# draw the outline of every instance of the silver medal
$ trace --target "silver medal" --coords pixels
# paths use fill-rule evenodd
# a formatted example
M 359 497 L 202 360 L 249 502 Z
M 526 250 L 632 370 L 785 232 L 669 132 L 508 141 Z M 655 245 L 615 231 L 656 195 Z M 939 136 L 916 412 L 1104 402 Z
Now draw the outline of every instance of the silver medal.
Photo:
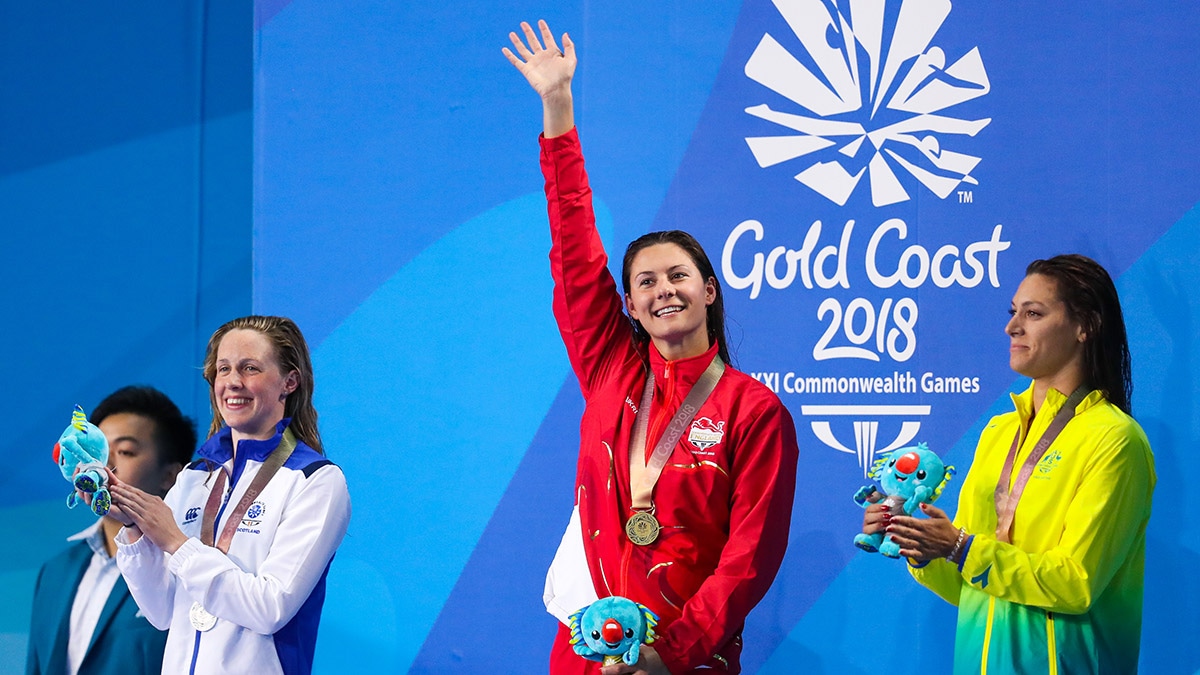
M 191 623 L 195 629 L 202 632 L 206 632 L 214 627 L 217 621 L 217 617 L 210 613 L 198 602 L 194 602 L 189 611 L 189 618 Z

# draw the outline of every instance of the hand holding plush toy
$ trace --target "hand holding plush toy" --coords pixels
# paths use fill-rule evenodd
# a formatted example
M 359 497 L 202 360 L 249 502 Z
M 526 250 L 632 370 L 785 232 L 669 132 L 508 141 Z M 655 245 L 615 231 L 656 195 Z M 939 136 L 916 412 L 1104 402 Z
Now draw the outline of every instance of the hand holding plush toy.
M 75 488 L 67 498 L 67 505 L 72 509 L 79 502 L 77 491 L 93 495 L 91 509 L 98 517 L 107 514 L 111 505 L 111 498 L 107 488 L 108 480 L 106 469 L 109 453 L 109 447 L 105 436 L 98 427 L 88 421 L 82 408 L 76 404 L 71 423 L 62 434 L 53 449 L 53 458 L 65 479 L 71 482 Z
M 649 609 L 624 597 L 614 596 L 601 599 L 576 611 L 569 616 L 570 641 L 575 652 L 587 659 L 601 661 L 604 666 L 622 662 L 630 666 L 638 662 L 641 644 L 651 644 L 656 636 L 654 630 L 659 618 Z
M 879 482 L 885 496 L 882 501 L 889 506 L 892 515 L 912 515 L 922 503 L 931 503 L 937 499 L 955 471 L 954 466 L 945 466 L 940 458 L 927 448 L 926 444 L 921 443 L 914 447 L 900 448 L 884 455 L 873 464 L 870 476 Z M 900 547 L 884 532 L 869 534 L 861 533 L 855 536 L 854 542 L 857 547 L 868 552 L 879 552 L 888 557 L 898 558 Z M 854 497 L 855 502 L 865 509 L 869 505 L 880 501 L 876 495 L 878 491 L 875 486 L 864 486 L 857 491 Z

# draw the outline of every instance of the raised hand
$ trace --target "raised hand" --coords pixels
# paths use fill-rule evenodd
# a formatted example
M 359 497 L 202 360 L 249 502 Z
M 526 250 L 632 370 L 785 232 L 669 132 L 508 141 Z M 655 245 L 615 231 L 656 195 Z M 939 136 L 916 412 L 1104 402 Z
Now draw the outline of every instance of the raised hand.
M 559 49 L 545 20 L 539 20 L 538 24 L 541 34 L 541 41 L 528 22 L 522 22 L 520 26 L 528 43 L 528 47 L 515 32 L 510 32 L 509 37 L 516 50 L 516 55 L 506 47 L 501 51 L 508 59 L 524 76 L 537 93 L 544 98 L 557 93 L 566 88 L 568 92 L 577 62 L 573 43 L 565 32 L 562 37 L 563 49 Z
M 514 32 L 509 32 L 509 37 L 517 53 L 502 47 L 502 53 L 526 79 L 543 101 L 544 125 L 545 136 L 549 138 L 566 133 L 574 126 L 573 113 L 573 103 L 570 86 L 577 63 L 574 44 L 565 32 L 562 37 L 563 46 L 560 50 L 545 20 L 538 20 L 541 38 L 526 21 L 521 23 L 524 40 Z

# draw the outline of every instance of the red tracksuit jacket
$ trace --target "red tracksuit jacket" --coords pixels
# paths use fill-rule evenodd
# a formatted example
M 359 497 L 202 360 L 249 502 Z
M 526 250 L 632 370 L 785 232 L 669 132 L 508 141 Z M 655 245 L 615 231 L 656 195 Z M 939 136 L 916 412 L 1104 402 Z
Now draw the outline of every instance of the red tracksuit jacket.
M 635 546 L 626 539 L 624 524 L 631 514 L 628 449 L 648 367 L 654 370 L 656 380 L 646 448 L 647 459 L 668 421 L 718 349 L 714 344 L 705 355 L 667 362 L 652 345 L 637 349 L 595 225 L 591 194 L 575 129 L 562 136 L 541 141 L 541 158 L 553 242 L 550 257 L 554 282 L 553 310 L 586 403 L 582 420 L 576 491 L 590 573 L 598 596 L 621 595 L 646 605 L 661 618 L 654 646 L 673 675 L 680 675 L 703 665 L 731 673 L 740 672 L 741 633 L 747 613 L 760 601 L 774 579 L 786 549 L 794 493 L 798 450 L 792 417 L 773 392 L 741 372 L 729 367 L 678 443 L 655 488 L 653 499 L 663 531 L 651 546 Z M 595 673 L 600 666 L 573 653 L 565 626 L 561 626 L 551 657 L 551 673 Z

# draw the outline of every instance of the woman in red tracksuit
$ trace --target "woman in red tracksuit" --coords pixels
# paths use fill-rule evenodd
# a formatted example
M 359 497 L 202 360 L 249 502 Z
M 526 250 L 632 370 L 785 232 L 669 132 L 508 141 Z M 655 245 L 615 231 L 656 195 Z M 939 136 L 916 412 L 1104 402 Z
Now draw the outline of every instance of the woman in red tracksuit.
M 551 673 L 641 673 L 740 672 L 741 633 L 746 615 L 764 595 L 777 573 L 786 548 L 795 484 L 797 449 L 793 420 L 778 398 L 764 386 L 739 371 L 721 366 L 728 361 L 720 286 L 707 256 L 693 237 L 680 231 L 649 233 L 630 244 L 623 261 L 623 301 L 606 266 L 607 259 L 595 226 L 591 197 L 574 122 L 570 84 L 576 64 L 573 42 L 564 33 L 560 52 L 546 23 L 539 22 L 541 41 L 528 24 L 521 24 L 527 45 L 515 33 L 509 34 L 516 51 L 502 50 L 543 99 L 544 122 L 541 156 L 553 243 L 550 258 L 555 285 L 553 310 L 586 402 L 576 480 L 576 500 L 582 532 L 563 545 L 581 545 L 588 569 L 584 572 L 597 596 L 623 595 L 652 609 L 660 618 L 657 641 L 642 648 L 637 664 L 605 666 L 575 654 L 562 624 L 550 658 Z M 689 418 L 676 416 L 692 389 L 704 390 L 716 385 Z M 678 436 L 676 444 L 663 443 L 661 472 L 654 481 L 653 450 L 667 432 Z M 634 452 L 636 419 L 643 407 L 644 453 Z M 650 501 L 637 502 L 632 493 L 648 485 Z

